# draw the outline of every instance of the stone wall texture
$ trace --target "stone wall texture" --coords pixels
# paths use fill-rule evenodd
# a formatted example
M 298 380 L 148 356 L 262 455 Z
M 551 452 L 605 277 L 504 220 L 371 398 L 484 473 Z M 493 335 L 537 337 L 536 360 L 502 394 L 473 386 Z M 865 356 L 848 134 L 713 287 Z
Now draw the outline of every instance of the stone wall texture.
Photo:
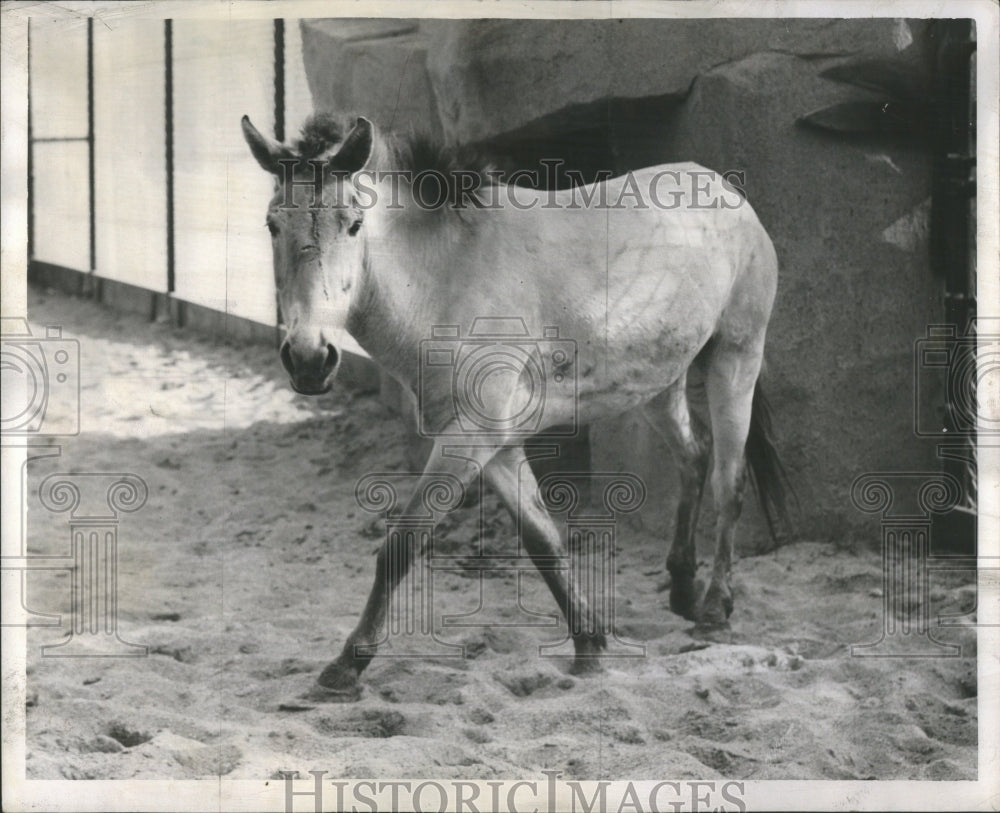
M 930 191 L 930 158 L 923 146 L 874 137 L 847 139 L 797 126 L 797 118 L 832 103 L 864 96 L 864 91 L 820 77 L 821 71 L 855 57 L 919 54 L 924 38 L 919 20 L 744 20 L 595 20 L 591 21 L 461 20 L 419 21 L 303 20 L 304 59 L 316 108 L 364 113 L 384 128 L 424 130 L 453 143 L 486 145 L 523 161 L 557 156 L 589 173 L 604 167 L 617 172 L 657 163 L 693 160 L 717 170 L 745 171 L 747 195 L 775 243 L 781 269 L 776 307 L 769 331 L 766 377 L 782 454 L 798 490 L 802 511 L 798 537 L 842 541 L 871 524 L 851 507 L 848 490 L 855 476 L 870 470 L 935 470 L 934 449 L 913 436 L 913 345 L 929 324 L 943 320 L 942 288 L 929 268 L 925 229 Z M 646 479 L 650 495 L 639 521 L 667 536 L 672 525 L 677 485 L 656 432 L 635 414 L 591 426 L 588 443 L 592 470 L 631 470 Z M 761 549 L 766 533 L 759 515 L 749 507 L 743 549 Z M 706 532 L 713 517 L 707 509 L 702 525 Z

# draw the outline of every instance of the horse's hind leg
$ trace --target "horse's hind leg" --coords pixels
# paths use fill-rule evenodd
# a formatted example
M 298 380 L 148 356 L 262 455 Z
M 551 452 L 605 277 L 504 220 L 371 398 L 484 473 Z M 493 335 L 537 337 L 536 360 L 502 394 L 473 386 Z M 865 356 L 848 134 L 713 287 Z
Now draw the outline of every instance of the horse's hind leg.
M 763 340 L 750 345 L 719 341 L 713 346 L 707 369 L 706 384 L 711 418 L 714 462 L 711 478 L 713 493 L 718 514 L 716 547 L 711 581 L 704 600 L 699 620 L 709 625 L 724 624 L 733 608 L 731 574 L 736 525 L 740 516 L 746 485 L 745 447 L 749 430 L 753 395 L 762 360 Z
M 524 449 L 519 446 L 503 449 L 486 466 L 485 477 L 517 520 L 522 532 L 522 543 L 546 582 L 569 624 L 576 654 L 573 672 L 581 673 L 595 670 L 598 665 L 596 657 L 606 646 L 602 620 L 597 612 L 591 608 L 575 582 L 565 569 L 566 554 L 559 532 L 539 496 L 537 482 L 526 460 Z
M 688 620 L 695 620 L 697 597 L 695 589 L 697 523 L 710 459 L 711 437 L 705 426 L 691 415 L 687 394 L 687 373 L 643 410 L 653 424 L 664 428 L 664 437 L 671 449 L 680 471 L 681 491 L 677 512 L 674 537 L 666 562 L 667 569 L 670 574 L 670 609 Z M 662 421 L 654 421 L 651 413 L 655 410 L 656 417 L 662 417 Z

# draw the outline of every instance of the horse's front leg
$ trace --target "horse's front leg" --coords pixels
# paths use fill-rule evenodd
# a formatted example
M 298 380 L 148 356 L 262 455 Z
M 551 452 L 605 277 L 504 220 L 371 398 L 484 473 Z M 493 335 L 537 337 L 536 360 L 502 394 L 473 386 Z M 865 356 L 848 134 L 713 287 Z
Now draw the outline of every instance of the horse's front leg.
M 348 638 L 339 657 L 325 668 L 318 678 L 319 694 L 323 697 L 353 699 L 360 694 L 359 677 L 374 657 L 381 638 L 390 597 L 409 570 L 415 559 L 425 551 L 416 548 L 401 535 L 393 535 L 383 543 L 378 554 L 374 582 L 359 622 Z M 404 516 L 432 512 L 431 522 L 436 526 L 449 511 L 429 508 L 423 498 L 426 490 L 442 477 L 457 478 L 465 488 L 473 481 L 494 452 L 490 447 L 469 448 L 469 457 L 445 456 L 442 452 L 442 443 L 437 442 L 404 512 Z

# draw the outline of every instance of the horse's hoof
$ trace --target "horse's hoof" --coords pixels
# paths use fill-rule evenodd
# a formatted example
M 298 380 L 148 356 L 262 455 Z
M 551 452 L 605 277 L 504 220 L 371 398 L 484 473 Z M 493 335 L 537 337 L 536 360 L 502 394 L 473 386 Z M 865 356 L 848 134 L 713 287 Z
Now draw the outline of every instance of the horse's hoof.
M 306 703 L 348 703 L 357 702 L 362 697 L 362 686 L 356 681 L 353 686 L 342 688 L 329 688 L 318 683 L 313 686 L 301 696 L 300 701 Z
M 592 655 L 590 656 L 576 656 L 570 669 L 570 673 L 576 676 L 583 677 L 592 676 L 603 672 L 603 666 L 600 657 Z
M 715 644 L 732 644 L 736 642 L 732 630 L 728 621 L 719 623 L 708 623 L 699 621 L 695 625 L 689 632 L 691 636 L 699 640 L 700 643 Z
M 582 636 L 574 640 L 575 655 L 573 664 L 570 670 L 571 674 L 582 676 L 602 672 L 601 654 L 607 649 L 607 641 L 605 635 L 597 633 L 589 637 Z
M 362 689 L 359 679 L 360 670 L 350 665 L 337 660 L 327 666 L 318 677 L 315 685 L 307 694 L 308 698 L 322 702 L 352 702 L 360 698 Z
M 713 585 L 709 588 L 696 619 L 698 625 L 708 628 L 723 628 L 728 626 L 728 619 L 733 610 L 733 601 L 732 596 Z

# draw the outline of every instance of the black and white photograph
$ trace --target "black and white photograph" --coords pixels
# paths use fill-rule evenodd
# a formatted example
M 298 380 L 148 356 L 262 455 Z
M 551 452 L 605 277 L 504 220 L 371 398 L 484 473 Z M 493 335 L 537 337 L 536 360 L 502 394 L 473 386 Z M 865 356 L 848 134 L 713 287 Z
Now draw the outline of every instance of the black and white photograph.
M 631 2 L 226 2 L 4 2 L 2 6 L 2 462 L 3 806 L 5 810 L 546 811 L 995 810 L 999 802 L 1000 366 L 998 7 L 994 2 L 819 3 Z

